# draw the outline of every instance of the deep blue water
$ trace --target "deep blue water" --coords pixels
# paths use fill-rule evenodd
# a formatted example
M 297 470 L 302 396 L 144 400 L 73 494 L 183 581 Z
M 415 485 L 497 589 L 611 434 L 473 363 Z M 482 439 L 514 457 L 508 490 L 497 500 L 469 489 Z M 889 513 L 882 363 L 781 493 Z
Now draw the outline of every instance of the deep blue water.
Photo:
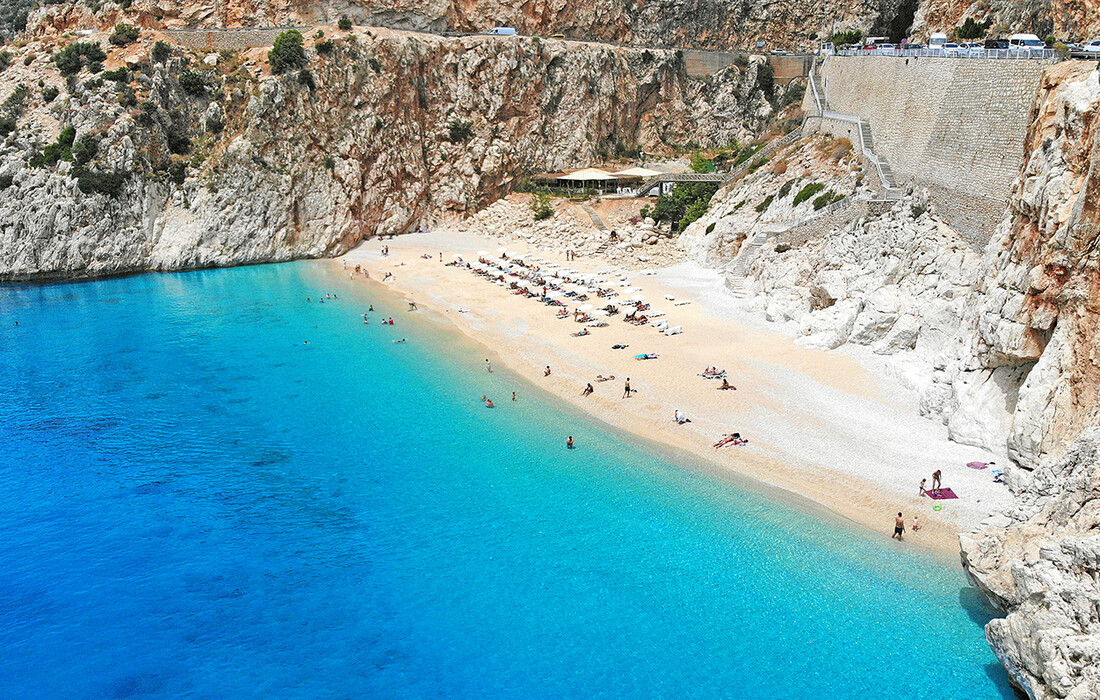
M 488 376 L 476 350 L 316 262 L 43 286 L 0 287 L 0 672 L 0 698 L 202 698 L 495 697 L 979 698 L 1008 696 L 1007 684 L 981 634 L 987 614 L 951 563 L 770 493 L 721 479 L 587 421 L 500 369 Z M 368 300 L 400 321 L 394 328 L 360 322 Z M 576 435 L 580 449 L 563 450 L 564 435 Z M 489 411 L 476 399 L 484 392 L 499 404 Z M 307 302 L 336 291 L 340 301 Z

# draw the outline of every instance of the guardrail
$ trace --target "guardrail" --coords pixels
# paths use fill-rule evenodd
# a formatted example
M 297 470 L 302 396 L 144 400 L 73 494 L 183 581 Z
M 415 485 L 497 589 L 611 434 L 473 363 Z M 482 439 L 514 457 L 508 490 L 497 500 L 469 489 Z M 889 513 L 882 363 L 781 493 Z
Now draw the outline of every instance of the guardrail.
M 954 58 L 965 59 L 985 59 L 1046 60 L 1056 58 L 1056 52 L 1052 49 L 931 49 L 927 48 L 917 49 L 897 49 L 849 49 L 839 50 L 831 55 L 848 56 L 918 57 Z

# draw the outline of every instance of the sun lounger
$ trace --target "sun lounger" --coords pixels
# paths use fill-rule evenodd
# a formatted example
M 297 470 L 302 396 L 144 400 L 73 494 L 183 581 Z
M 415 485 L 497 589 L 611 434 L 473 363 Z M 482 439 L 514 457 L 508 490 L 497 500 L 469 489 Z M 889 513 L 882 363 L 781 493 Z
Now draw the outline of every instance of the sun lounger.
M 586 325 L 589 327 L 608 327 L 608 322 L 600 320 L 595 320 L 587 323 Z
M 665 312 L 661 311 L 650 311 L 646 314 L 651 318 L 660 318 L 666 316 Z
M 683 300 L 675 302 L 674 301 L 674 306 L 681 306 L 691 304 L 691 300 Z
M 651 325 L 661 332 L 665 331 L 668 327 L 668 320 L 659 320 L 651 323 Z
M 670 301 L 674 301 L 675 297 L 672 295 L 665 294 L 667 295 L 664 295 L 664 299 Z
M 667 336 L 671 336 L 675 335 L 682 334 L 683 331 L 682 326 L 676 326 L 668 328 L 663 332 Z

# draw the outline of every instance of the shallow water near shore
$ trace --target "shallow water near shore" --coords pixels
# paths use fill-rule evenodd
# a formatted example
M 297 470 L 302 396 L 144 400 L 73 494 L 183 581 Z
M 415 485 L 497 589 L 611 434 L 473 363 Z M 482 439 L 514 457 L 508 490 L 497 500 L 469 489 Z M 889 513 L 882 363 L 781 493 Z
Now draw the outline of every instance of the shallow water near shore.
M 499 367 L 490 375 L 474 345 L 316 262 L 134 277 L 61 285 L 0 287 L 0 439 L 7 448 L 0 464 L 0 528 L 7 540 L 0 560 L 0 697 L 612 697 L 879 698 L 1011 697 L 1004 674 L 985 644 L 981 625 L 990 617 L 953 563 L 772 494 L 697 470 L 570 410 Z M 361 322 L 368 300 L 381 312 Z M 498 404 L 486 410 L 477 398 L 484 392 Z M 564 450 L 566 435 L 577 437 L 578 450 Z M 395 316 L 397 326 L 380 326 L 381 314 Z M 342 297 L 318 304 L 327 291 Z

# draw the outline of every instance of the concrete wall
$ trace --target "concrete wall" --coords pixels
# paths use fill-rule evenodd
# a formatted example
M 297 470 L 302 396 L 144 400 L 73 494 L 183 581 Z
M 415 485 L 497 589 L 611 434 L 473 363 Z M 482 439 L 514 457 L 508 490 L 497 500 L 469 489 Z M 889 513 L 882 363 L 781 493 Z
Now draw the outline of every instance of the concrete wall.
M 944 58 L 830 57 L 822 68 L 822 81 L 830 111 L 857 115 L 870 123 L 875 152 L 889 159 L 899 184 L 914 183 L 930 189 L 938 212 L 977 247 L 984 246 L 1001 216 L 1023 160 L 1023 146 L 1042 72 L 1049 62 L 1018 60 L 965 60 Z M 837 124 L 837 132 L 851 125 Z

